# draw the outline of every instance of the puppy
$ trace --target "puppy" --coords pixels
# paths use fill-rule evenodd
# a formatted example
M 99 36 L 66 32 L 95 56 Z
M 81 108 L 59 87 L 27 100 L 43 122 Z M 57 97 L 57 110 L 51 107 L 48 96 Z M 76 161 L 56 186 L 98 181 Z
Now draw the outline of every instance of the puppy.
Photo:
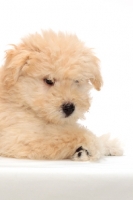
M 23 38 L 19 45 L 13 45 L 13 48 L 7 51 L 4 65 L 0 69 L 0 155 L 2 156 L 18 158 L 41 159 L 51 159 L 55 160 L 62 159 L 69 159 L 85 161 L 86 160 L 96 160 L 105 155 L 122 155 L 122 151 L 116 139 L 111 141 L 107 135 L 99 137 L 96 136 L 91 132 L 77 123 L 77 120 L 83 118 L 85 112 L 89 109 L 91 100 L 89 92 L 93 86 L 96 90 L 100 90 L 102 83 L 102 79 L 99 67 L 99 59 L 93 54 L 92 50 L 86 47 L 83 42 L 78 39 L 75 35 L 67 34 L 60 32 L 57 34 L 50 30 L 51 31 L 45 31 L 40 34 L 37 33 Z

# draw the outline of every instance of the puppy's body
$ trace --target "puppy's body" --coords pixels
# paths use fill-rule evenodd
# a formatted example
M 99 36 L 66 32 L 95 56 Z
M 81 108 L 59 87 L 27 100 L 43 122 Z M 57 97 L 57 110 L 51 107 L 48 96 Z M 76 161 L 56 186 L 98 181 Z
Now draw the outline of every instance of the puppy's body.
M 1 123 L 0 132 L 1 132 L 0 137 L 0 153 L 2 156 L 6 156 L 19 158 L 42 159 L 58 159 L 71 158 L 74 154 L 77 148 L 82 146 L 90 151 L 88 152 L 94 151 L 94 155 L 92 159 L 96 159 L 101 156 L 99 151 L 100 145 L 95 141 L 96 137 L 92 133 L 87 131 L 87 130 L 75 123 L 73 124 L 66 124 L 62 125 L 46 123 L 43 119 L 36 116 L 32 111 L 25 108 L 20 109 L 11 104 L 1 104 L 0 112 L 2 113 L 2 110 L 6 110 L 9 112 L 3 112 L 0 119 Z M 93 145 L 94 141 L 96 146 Z
M 98 64 L 98 59 L 93 55 L 92 51 L 85 46 L 76 36 L 61 33 L 56 34 L 51 31 L 48 32 L 43 32 L 42 35 L 36 34 L 23 39 L 22 43 L 7 52 L 6 61 L 0 72 L 0 155 L 3 156 L 20 158 L 41 159 L 63 159 L 70 158 L 74 160 L 96 160 L 105 155 L 121 155 L 122 151 L 115 141 L 109 141 L 107 136 L 99 138 L 92 133 L 76 123 L 90 107 L 90 101 L 89 92 L 93 85 L 99 91 L 102 84 L 102 80 Z

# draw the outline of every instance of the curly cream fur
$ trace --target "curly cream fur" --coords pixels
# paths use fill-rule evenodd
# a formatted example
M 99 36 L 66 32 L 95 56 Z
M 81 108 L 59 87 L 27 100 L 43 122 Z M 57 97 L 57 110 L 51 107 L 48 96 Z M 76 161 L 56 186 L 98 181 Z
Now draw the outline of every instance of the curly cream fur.
M 90 89 L 94 86 L 99 91 L 102 85 L 102 80 L 99 67 L 99 60 L 93 53 L 91 49 L 87 48 L 75 35 L 67 34 L 60 32 L 57 34 L 50 30 L 51 31 L 43 31 L 41 35 L 37 33 L 23 38 L 19 45 L 13 45 L 13 48 L 7 51 L 4 65 L 0 69 L 0 155 L 3 156 L 19 158 L 40 159 L 63 159 L 70 158 L 74 160 L 79 159 L 73 155 L 77 148 L 81 146 L 88 150 L 90 156 L 86 157 L 80 157 L 79 160 L 96 160 L 105 155 L 121 155 L 122 151 L 117 144 L 104 137 L 100 138 L 96 137 L 93 133 L 76 123 L 78 119 L 83 118 L 85 112 L 89 109 L 91 100 L 89 93 Z M 62 105 L 69 102 L 75 104 L 75 111 L 68 117 L 65 116 L 62 110 Z M 54 85 L 50 86 L 45 82 L 45 78 L 53 81 Z M 112 146 L 115 150 L 110 153 Z M 110 142 L 107 145 L 107 140 Z

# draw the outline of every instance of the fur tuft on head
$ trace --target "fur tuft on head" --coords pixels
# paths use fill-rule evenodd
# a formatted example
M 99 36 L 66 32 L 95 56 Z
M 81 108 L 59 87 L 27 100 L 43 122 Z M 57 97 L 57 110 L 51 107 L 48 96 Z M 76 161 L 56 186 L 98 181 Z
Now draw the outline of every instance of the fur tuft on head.
M 58 71 L 61 76 L 66 77 L 70 76 L 72 79 L 77 73 L 79 78 L 90 81 L 93 86 L 98 90 L 100 90 L 102 83 L 102 78 L 100 72 L 99 64 L 99 60 L 93 53 L 91 49 L 86 47 L 83 42 L 78 39 L 76 35 L 61 33 L 63 32 L 56 33 L 51 30 L 47 31 L 42 31 L 42 34 L 35 33 L 23 38 L 21 43 L 16 46 L 14 44 L 14 49 L 8 50 L 6 53 L 6 59 L 5 63 L 3 67 L 3 72 L 2 76 L 3 80 L 3 84 L 8 87 L 14 85 L 18 79 L 23 73 L 23 72 L 31 74 L 33 70 L 38 70 L 42 67 L 46 69 L 46 73 L 50 73 L 50 70 Z M 35 69 L 35 65 L 32 61 L 37 62 L 38 69 Z

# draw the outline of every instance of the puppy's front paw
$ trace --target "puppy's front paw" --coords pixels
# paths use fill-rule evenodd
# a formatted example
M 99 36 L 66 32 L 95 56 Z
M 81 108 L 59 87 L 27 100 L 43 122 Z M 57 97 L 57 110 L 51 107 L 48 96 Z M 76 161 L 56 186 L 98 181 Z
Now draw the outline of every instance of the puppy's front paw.
M 73 156 L 72 155 L 72 160 L 79 161 L 85 161 L 89 160 L 89 157 L 90 155 L 87 149 L 86 149 L 81 146 L 75 151 L 75 152 Z

